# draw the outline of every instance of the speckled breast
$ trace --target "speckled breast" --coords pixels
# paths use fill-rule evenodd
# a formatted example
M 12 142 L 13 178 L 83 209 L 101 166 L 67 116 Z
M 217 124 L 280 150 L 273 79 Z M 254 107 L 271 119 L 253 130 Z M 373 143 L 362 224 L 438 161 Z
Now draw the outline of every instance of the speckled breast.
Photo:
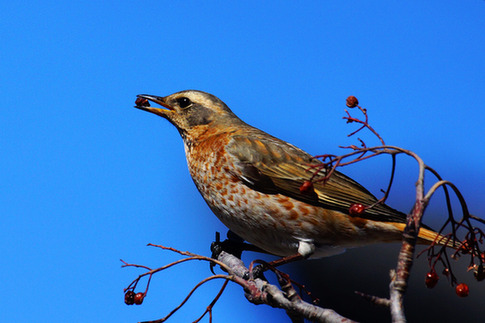
M 221 221 L 231 230 L 249 242 L 271 253 L 283 256 L 295 254 L 298 249 L 298 242 L 302 240 L 313 241 L 312 237 L 322 236 L 321 228 L 331 228 L 332 224 L 328 222 L 328 217 L 322 214 L 323 210 L 280 194 L 267 194 L 251 189 L 241 181 L 239 170 L 235 165 L 233 157 L 226 152 L 224 148 L 228 143 L 229 139 L 223 135 L 219 135 L 192 145 L 186 145 L 186 155 L 190 173 L 198 189 L 211 209 Z

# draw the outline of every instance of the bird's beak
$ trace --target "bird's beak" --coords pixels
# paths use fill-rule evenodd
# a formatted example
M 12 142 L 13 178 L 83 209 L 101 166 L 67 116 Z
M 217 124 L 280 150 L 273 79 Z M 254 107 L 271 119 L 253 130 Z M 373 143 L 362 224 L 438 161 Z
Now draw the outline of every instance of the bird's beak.
M 160 116 L 165 117 L 169 111 L 174 111 L 174 108 L 169 105 L 165 102 L 163 97 L 155 96 L 151 95 L 141 94 L 142 95 L 137 95 L 138 100 L 137 98 L 135 109 L 136 108 L 153 113 Z M 147 101 L 151 101 L 160 105 L 167 109 L 151 107 Z

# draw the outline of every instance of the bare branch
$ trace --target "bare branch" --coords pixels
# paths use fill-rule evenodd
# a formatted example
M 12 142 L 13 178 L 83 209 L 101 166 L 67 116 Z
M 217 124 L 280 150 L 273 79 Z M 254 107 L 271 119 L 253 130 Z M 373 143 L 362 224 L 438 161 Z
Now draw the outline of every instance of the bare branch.
M 390 305 L 390 300 L 386 298 L 376 297 L 378 296 L 371 295 L 357 291 L 355 291 L 356 294 L 362 297 L 368 301 L 378 306 L 385 307 L 389 307 Z
M 224 291 L 229 281 L 230 280 L 226 280 L 223 284 L 221 288 L 216 296 L 206 309 L 204 313 L 197 319 L 192 323 L 198 323 L 208 312 L 210 315 L 210 322 L 212 322 L 212 309 L 215 304 L 218 300 Z
M 163 318 L 158 320 L 146 321 L 141 323 L 159 323 L 164 322 L 167 320 L 183 306 L 189 299 L 197 289 L 205 283 L 211 280 L 218 279 L 226 279 L 226 281 L 231 279 L 232 277 L 225 275 L 215 275 L 208 277 L 199 282 L 188 294 L 183 301 L 168 314 Z

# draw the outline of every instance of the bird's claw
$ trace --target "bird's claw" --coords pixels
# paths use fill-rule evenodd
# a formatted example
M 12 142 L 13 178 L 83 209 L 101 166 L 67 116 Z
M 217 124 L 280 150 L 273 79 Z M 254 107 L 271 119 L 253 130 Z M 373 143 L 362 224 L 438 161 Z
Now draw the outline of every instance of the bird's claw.
M 220 239 L 220 233 L 216 231 L 215 241 L 211 243 L 211 250 L 212 254 L 210 257 L 217 260 L 222 251 L 224 251 L 240 259 L 242 255 L 242 251 L 246 250 L 244 240 L 235 234 L 229 231 L 227 235 L 228 239 L 221 242 Z M 210 269 L 213 274 L 215 274 L 213 270 L 215 263 L 210 263 Z
M 264 265 L 266 264 L 260 264 L 254 267 L 253 268 L 250 275 L 251 275 L 253 279 L 258 279 L 258 278 L 266 281 L 264 274 L 265 271 L 268 270 L 267 266 Z

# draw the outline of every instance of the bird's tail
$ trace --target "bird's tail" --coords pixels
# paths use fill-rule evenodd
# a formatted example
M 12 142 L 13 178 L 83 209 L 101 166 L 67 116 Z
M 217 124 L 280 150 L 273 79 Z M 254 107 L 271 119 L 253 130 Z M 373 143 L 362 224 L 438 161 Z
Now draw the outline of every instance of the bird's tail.
M 451 248 L 455 248 L 457 247 L 452 240 L 448 237 L 442 235 L 430 229 L 425 228 L 421 228 L 419 232 L 418 239 L 418 243 L 423 244 L 429 244 L 434 243 L 437 245 L 444 245 Z
M 437 245 L 445 245 L 448 247 L 456 249 L 458 246 L 454 244 L 452 240 L 442 235 L 431 229 L 425 227 L 421 227 L 419 232 L 418 237 L 417 243 L 420 244 L 429 245 L 433 243 Z M 403 223 L 395 223 L 394 225 L 403 231 L 406 225 Z

